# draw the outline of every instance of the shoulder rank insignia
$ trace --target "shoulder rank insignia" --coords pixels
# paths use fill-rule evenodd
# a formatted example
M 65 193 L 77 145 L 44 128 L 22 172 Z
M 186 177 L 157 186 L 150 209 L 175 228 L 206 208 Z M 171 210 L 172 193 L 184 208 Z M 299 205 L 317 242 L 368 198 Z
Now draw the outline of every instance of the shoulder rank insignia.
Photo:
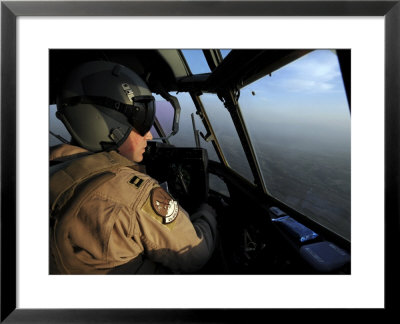
M 140 187 L 143 182 L 143 179 L 140 178 L 136 176 L 134 176 L 129 182 L 130 184 L 134 185 L 138 188 Z
M 178 214 L 179 208 L 177 201 L 173 200 L 171 196 L 163 189 L 161 187 L 157 187 L 152 190 L 150 196 L 151 205 L 156 214 L 162 217 L 163 224 L 168 224 L 173 222 L 176 218 Z

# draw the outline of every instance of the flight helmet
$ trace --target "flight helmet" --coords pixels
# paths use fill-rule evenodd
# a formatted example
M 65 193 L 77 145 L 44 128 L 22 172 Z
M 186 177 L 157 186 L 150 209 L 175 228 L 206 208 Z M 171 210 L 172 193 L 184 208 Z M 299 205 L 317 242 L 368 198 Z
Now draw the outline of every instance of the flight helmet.
M 155 111 L 155 102 L 151 92 L 146 84 L 139 75 L 121 64 L 104 61 L 95 61 L 85 63 L 77 67 L 68 75 L 57 99 L 57 111 L 56 115 L 63 123 L 71 135 L 74 142 L 80 146 L 94 152 L 116 149 L 126 140 L 132 129 L 143 136 L 149 131 L 154 121 Z

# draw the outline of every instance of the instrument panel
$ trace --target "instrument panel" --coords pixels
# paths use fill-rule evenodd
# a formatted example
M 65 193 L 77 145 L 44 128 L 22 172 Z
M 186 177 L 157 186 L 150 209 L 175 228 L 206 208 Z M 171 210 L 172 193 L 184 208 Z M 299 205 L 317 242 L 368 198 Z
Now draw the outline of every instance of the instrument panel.
M 204 148 L 176 147 L 172 145 L 156 142 L 149 141 L 146 150 L 142 164 L 146 166 L 146 173 L 157 180 L 180 204 L 188 213 L 192 212 L 203 202 L 207 200 L 209 187 L 208 172 L 208 157 L 207 152 Z

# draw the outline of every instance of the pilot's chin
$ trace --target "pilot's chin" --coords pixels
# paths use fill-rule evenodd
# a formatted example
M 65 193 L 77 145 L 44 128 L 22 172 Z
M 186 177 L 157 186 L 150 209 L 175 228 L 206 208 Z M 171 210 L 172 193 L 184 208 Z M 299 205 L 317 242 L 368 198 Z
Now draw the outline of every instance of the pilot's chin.
M 143 158 L 143 155 L 139 156 L 141 157 L 137 157 L 135 158 L 134 156 L 132 160 L 135 162 L 140 163 L 138 162 L 142 162 Z

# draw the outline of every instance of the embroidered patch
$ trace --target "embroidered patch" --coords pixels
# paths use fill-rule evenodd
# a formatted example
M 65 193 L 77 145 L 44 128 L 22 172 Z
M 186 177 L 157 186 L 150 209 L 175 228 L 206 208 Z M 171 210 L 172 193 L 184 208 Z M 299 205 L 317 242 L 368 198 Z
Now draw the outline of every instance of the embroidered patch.
M 176 218 L 178 214 L 179 210 L 177 201 L 173 200 L 171 196 L 164 190 L 160 187 L 158 187 L 151 190 L 151 205 L 156 214 L 162 217 L 163 224 L 168 224 L 173 222 Z
M 140 178 L 136 176 L 134 176 L 129 182 L 129 183 L 134 185 L 138 188 L 140 187 L 143 182 L 143 179 Z

